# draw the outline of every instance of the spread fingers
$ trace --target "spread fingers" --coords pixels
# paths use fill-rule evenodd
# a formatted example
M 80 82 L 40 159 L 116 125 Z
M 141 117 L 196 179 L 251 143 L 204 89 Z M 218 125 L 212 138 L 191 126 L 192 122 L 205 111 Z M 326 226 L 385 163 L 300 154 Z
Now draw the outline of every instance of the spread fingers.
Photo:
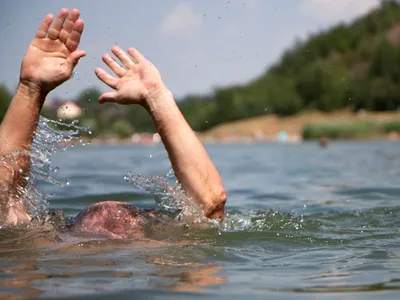
M 80 14 L 79 10 L 75 9 L 73 9 L 68 16 L 60 33 L 59 36 L 60 41 L 64 43 L 67 41 L 73 29 L 75 23 L 79 18 Z
M 135 63 L 129 55 L 119 47 L 118 46 L 114 46 L 111 50 L 114 55 L 122 62 L 127 69 L 134 67 Z
M 61 9 L 58 15 L 53 24 L 48 31 L 48 37 L 53 40 L 55 40 L 58 38 L 64 22 L 68 15 L 68 9 L 64 8 L 62 9 Z
M 103 82 L 113 89 L 117 89 L 117 87 L 118 79 L 110 75 L 104 70 L 100 68 L 96 68 L 95 71 L 96 76 Z
M 41 24 L 36 34 L 36 38 L 38 38 L 42 39 L 46 37 L 48 33 L 49 28 L 54 18 L 55 17 L 51 14 L 48 14 L 44 19 Z
M 126 74 L 126 69 L 125 69 L 118 64 L 109 54 L 104 54 L 102 58 L 103 60 L 106 64 L 114 73 L 120 77 L 124 76 L 125 72 Z

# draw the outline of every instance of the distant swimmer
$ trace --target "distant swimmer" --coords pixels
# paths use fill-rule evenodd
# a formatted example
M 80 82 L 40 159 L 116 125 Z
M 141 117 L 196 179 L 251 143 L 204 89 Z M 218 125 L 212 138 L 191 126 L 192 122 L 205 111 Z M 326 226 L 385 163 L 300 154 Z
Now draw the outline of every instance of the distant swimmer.
M 119 63 L 109 54 L 104 54 L 102 58 L 104 62 L 116 75 L 111 75 L 101 68 L 96 68 L 95 73 L 100 80 L 114 90 L 103 94 L 99 98 L 100 103 L 110 102 L 120 104 L 135 104 L 143 106 L 153 119 L 157 130 L 168 153 L 174 171 L 187 196 L 200 206 L 206 218 L 222 220 L 226 201 L 226 193 L 220 176 L 202 144 L 186 121 L 175 102 L 172 94 L 165 85 L 157 68 L 136 49 L 130 47 L 126 52 L 117 46 L 113 46 L 111 51 L 118 58 Z M 0 156 L 4 157 L 13 153 L 30 150 L 42 106 L 49 92 L 71 78 L 74 69 L 78 63 L 87 53 L 77 49 L 84 29 L 84 23 L 78 10 L 61 9 L 56 19 L 51 13 L 45 17 L 31 43 L 28 47 L 22 62 L 18 87 L 2 123 L 0 127 Z M 141 209 L 130 204 L 114 201 L 105 201 L 91 205 L 79 213 L 66 228 L 76 233 L 99 235 L 114 238 L 122 238 L 140 234 L 142 224 L 146 218 L 157 215 L 155 209 Z M 25 207 L 21 190 L 26 184 L 25 178 L 31 169 L 29 155 L 18 155 L 14 161 L 6 164 L 4 160 L 0 160 L 0 225 L 17 225 L 28 224 L 34 218 Z
M 319 143 L 320 147 L 322 148 L 326 148 L 328 145 L 328 138 L 324 136 L 322 136 L 321 138 L 320 136 Z

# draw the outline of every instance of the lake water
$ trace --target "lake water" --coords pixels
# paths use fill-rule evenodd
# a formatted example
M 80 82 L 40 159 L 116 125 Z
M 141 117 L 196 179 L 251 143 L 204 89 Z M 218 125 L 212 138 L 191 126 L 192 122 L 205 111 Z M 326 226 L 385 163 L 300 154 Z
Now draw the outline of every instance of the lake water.
M 1 232 L 0 247 L 0 298 L 9 299 L 28 297 L 65 298 L 82 295 L 86 298 L 115 299 L 243 299 L 248 296 L 254 299 L 274 298 L 279 299 L 349 298 L 354 299 L 399 299 L 400 292 L 400 142 L 333 142 L 324 150 L 315 143 L 285 144 L 262 143 L 246 144 L 206 145 L 210 155 L 220 171 L 228 194 L 227 214 L 221 229 L 179 224 L 154 229 L 153 238 L 144 240 L 110 240 L 75 237 L 56 233 L 52 230 L 36 232 Z M 166 174 L 169 169 L 169 162 L 162 146 L 87 146 L 73 148 L 54 156 L 52 164 L 61 167 L 56 177 L 70 180 L 69 186 L 61 187 L 44 182 L 38 184 L 38 190 L 50 195 L 50 206 L 72 215 L 92 203 L 109 199 L 129 202 L 141 207 L 156 207 L 154 199 L 145 192 L 124 180 L 127 169 L 134 174 Z

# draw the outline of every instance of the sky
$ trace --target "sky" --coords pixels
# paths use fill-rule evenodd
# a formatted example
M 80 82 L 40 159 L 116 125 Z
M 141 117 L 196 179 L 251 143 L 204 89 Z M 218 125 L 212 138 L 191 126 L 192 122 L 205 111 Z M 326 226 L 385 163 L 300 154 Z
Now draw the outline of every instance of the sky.
M 380 0 L 183 0 L 115 0 L 111 1 L 87 0 L 0 0 L 0 82 L 6 85 L 10 90 L 14 90 L 18 83 L 20 64 L 26 48 L 33 37 L 41 21 L 47 13 L 57 14 L 60 8 L 78 8 L 85 23 L 85 28 L 79 48 L 87 52 L 87 56 L 80 62 L 72 79 L 56 89 L 47 97 L 72 100 L 76 99 L 83 89 L 96 87 L 103 91 L 109 90 L 94 75 L 95 66 L 103 66 L 101 56 L 116 44 L 125 49 L 135 47 L 158 67 L 166 84 L 176 97 L 180 98 L 188 94 L 207 94 L 217 87 L 246 83 L 264 73 L 272 64 L 277 62 L 284 50 L 293 45 L 295 39 L 304 39 L 311 34 L 324 30 L 340 22 L 349 22 L 379 5 Z

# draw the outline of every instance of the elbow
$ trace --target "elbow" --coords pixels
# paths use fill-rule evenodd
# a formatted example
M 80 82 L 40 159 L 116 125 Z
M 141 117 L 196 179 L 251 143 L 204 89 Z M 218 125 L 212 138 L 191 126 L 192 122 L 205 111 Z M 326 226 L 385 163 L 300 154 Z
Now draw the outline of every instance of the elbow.
M 227 200 L 227 195 L 226 191 L 224 187 L 221 187 L 216 196 L 216 199 L 218 203 L 223 205 L 224 207 Z
M 211 219 L 218 219 L 222 221 L 223 218 L 225 213 L 225 206 L 227 199 L 227 195 L 225 190 L 223 186 L 221 185 L 211 193 L 210 202 L 209 200 L 210 205 L 206 211 L 205 212 L 206 217 L 210 218 Z

